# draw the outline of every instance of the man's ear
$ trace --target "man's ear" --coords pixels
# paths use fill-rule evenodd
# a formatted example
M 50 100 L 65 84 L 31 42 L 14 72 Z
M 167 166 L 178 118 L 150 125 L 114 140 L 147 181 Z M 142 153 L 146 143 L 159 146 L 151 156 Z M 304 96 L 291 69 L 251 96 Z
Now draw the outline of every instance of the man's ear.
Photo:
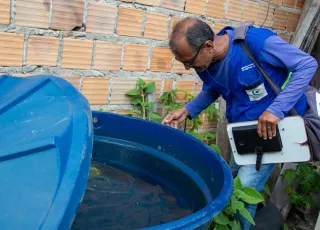
M 206 41 L 205 45 L 206 49 L 210 52 L 211 50 L 212 52 L 214 48 L 214 44 L 213 41 L 207 40 L 209 41 Z

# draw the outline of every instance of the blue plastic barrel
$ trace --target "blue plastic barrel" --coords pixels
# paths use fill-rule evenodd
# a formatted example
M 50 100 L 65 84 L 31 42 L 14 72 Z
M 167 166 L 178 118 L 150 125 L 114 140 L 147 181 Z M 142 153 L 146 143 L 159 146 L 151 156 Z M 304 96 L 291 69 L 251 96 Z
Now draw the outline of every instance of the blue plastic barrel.
M 207 229 L 212 219 L 226 207 L 232 195 L 233 183 L 231 173 L 225 161 L 208 147 L 191 136 L 180 131 L 151 122 L 110 113 L 92 112 L 86 98 L 68 82 L 58 77 L 46 76 L 36 76 L 24 78 L 17 78 L 4 75 L 0 77 L 0 175 L 0 217 L 0 229 L 6 230 L 21 229 L 27 230 L 44 229 L 68 230 L 77 222 L 88 184 L 90 164 L 99 160 L 106 164 L 120 166 L 131 172 L 151 178 L 162 186 L 170 189 L 172 193 L 181 195 L 183 202 L 192 202 L 194 209 L 193 213 L 173 221 L 150 227 L 147 229 Z M 106 213 L 93 213 L 103 218 Z M 90 214 L 84 218 L 90 219 Z
M 178 192 L 187 200 L 191 200 L 195 209 L 194 213 L 171 222 L 149 227 L 144 229 L 156 230 L 161 229 L 208 229 L 211 220 L 226 207 L 231 198 L 233 189 L 233 182 L 231 173 L 225 161 L 216 153 L 206 145 L 189 135 L 174 129 L 148 121 L 104 112 L 93 112 L 94 130 L 93 160 L 102 161 L 110 165 L 122 166 L 126 170 L 150 176 L 163 186 Z M 108 215 L 107 213 L 97 212 L 92 218 L 99 216 Z M 90 214 L 83 218 L 90 219 Z M 79 222 L 79 228 L 74 229 L 82 229 Z M 90 202 L 89 198 L 86 202 Z M 131 229 L 137 229 L 133 227 Z
M 92 114 L 87 99 L 70 84 L 61 78 L 46 76 L 38 76 L 23 78 L 18 78 L 4 75 L 0 77 L 0 176 L 0 230 L 13 230 L 22 229 L 26 230 L 47 229 L 69 229 L 85 190 L 91 161 L 93 129 L 92 120 Z

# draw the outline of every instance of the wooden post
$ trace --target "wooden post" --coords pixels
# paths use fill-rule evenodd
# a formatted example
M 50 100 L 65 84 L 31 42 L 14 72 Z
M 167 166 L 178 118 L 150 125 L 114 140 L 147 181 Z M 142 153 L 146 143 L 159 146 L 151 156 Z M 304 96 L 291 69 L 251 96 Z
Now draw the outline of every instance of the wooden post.
M 216 142 L 219 147 L 221 150 L 221 154 L 225 161 L 229 162 L 230 158 L 230 150 L 229 139 L 227 133 L 227 123 L 228 123 L 225 115 L 226 113 L 226 103 L 222 97 L 220 97 L 218 101 L 219 101 L 219 113 L 220 119 L 217 126 L 217 131 Z

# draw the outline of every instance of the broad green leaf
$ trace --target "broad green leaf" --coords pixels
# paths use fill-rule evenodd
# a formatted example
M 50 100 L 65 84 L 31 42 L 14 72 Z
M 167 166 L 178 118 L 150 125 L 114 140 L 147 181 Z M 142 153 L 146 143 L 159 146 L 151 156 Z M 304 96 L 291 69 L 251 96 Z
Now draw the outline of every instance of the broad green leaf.
M 232 209 L 235 210 L 240 210 L 244 208 L 244 203 L 235 199 L 233 199 L 232 202 Z
M 286 183 L 291 184 L 293 181 L 295 177 L 296 173 L 297 172 L 293 169 L 288 169 L 281 175 L 282 181 L 288 182 Z
M 138 90 L 137 89 L 133 89 L 129 91 L 124 95 L 131 96 L 138 96 L 139 94 Z
M 257 204 L 263 201 L 264 201 L 264 199 L 259 192 L 254 189 L 250 187 L 246 187 L 241 190 L 239 194 L 239 199 L 240 199 L 245 202 L 249 204 Z
M 228 227 L 226 225 L 222 225 L 216 224 L 214 230 L 228 230 Z
M 232 208 L 232 206 L 230 206 L 226 207 L 223 211 L 228 215 L 233 216 L 236 214 L 237 210 Z
M 102 107 L 101 109 L 100 107 L 99 112 L 103 112 L 104 111 Z
M 187 132 L 187 133 L 192 136 L 201 141 L 203 141 L 203 136 L 199 133 L 194 132 L 191 131 Z
M 266 183 L 264 186 L 264 191 L 270 198 L 271 194 L 270 189 L 268 184 Z
M 133 105 L 137 105 L 142 103 L 142 99 L 140 97 L 136 97 L 137 98 L 133 98 L 131 101 L 132 106 Z
M 141 106 L 145 107 L 146 109 L 151 110 L 154 108 L 154 102 L 145 102 L 141 103 Z
M 145 90 L 147 94 L 148 92 L 148 94 L 154 91 L 155 89 L 155 82 L 151 82 L 149 83 L 144 86 L 144 90 Z
M 149 115 L 152 120 L 158 120 L 156 121 L 161 120 L 162 120 L 162 116 L 160 114 L 152 112 L 150 112 Z
M 221 155 L 221 151 L 218 145 L 213 144 L 212 143 L 209 147 L 218 154 Z
M 234 178 L 234 190 L 239 189 L 243 188 L 242 187 L 241 181 L 239 177 L 235 177 L 237 178 Z
M 205 138 L 207 141 L 211 141 L 215 139 L 216 137 L 216 135 L 212 133 L 205 131 Z
M 229 223 L 229 224 L 232 230 L 241 230 L 241 228 L 240 223 L 235 220 L 234 220 Z
M 144 80 L 139 78 L 137 82 L 137 84 L 139 87 L 143 87 L 145 85 L 145 81 Z
M 284 224 L 283 229 L 284 230 L 289 230 L 286 224 Z
M 128 112 L 136 114 L 141 116 L 142 114 L 143 113 L 139 110 L 131 110 Z
M 239 209 L 239 213 L 247 220 L 253 225 L 255 225 L 255 223 L 252 217 L 248 211 L 246 211 L 248 210 L 244 208 L 240 210 Z
M 214 222 L 220 225 L 227 225 L 229 222 L 228 218 L 222 213 L 224 212 L 220 212 L 214 219 Z

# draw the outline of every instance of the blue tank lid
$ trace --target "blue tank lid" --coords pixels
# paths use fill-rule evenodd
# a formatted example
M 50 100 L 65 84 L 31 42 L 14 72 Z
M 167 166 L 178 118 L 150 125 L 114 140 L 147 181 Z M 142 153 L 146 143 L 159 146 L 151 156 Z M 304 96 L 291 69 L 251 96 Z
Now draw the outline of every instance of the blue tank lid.
M 84 194 L 89 172 L 92 150 L 93 131 L 92 114 L 87 99 L 67 81 L 61 78 L 49 76 L 37 76 L 21 78 L 4 75 L 0 77 L 0 168 L 0 210 L 1 216 L 0 229 L 68 229 L 77 211 L 78 206 Z

